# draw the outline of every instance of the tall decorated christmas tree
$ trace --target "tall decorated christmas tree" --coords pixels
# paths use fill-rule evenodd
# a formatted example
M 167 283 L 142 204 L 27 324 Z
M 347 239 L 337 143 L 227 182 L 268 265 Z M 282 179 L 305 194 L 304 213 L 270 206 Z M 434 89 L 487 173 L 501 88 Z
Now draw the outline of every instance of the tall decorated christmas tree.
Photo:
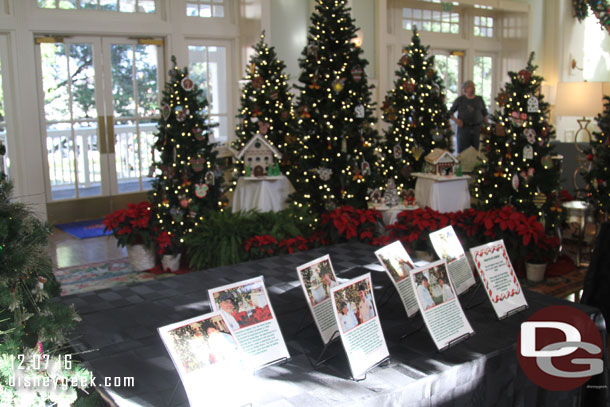
M 379 136 L 374 127 L 375 119 L 371 101 L 371 89 L 364 69 L 368 63 L 361 55 L 363 51 L 354 42 L 357 30 L 345 0 L 317 0 L 315 10 L 311 17 L 307 46 L 303 50 L 300 66 L 302 70 L 297 87 L 301 92 L 296 103 L 297 127 L 298 135 L 304 147 L 299 154 L 299 169 L 289 177 L 296 191 L 292 197 L 295 204 L 300 207 L 307 206 L 315 212 L 332 209 L 340 205 L 347 204 L 359 208 L 366 206 L 367 188 L 379 186 L 381 182 L 378 168 Z
M 403 54 L 398 63 L 399 67 L 395 73 L 396 77 L 394 89 L 388 92 L 383 107 L 383 120 L 390 125 L 385 132 L 385 143 L 383 147 L 383 175 L 385 179 L 393 178 L 398 188 L 414 187 L 415 181 L 410 172 L 421 171 L 425 156 L 435 148 L 451 149 L 452 132 L 445 102 L 444 84 L 434 68 L 434 57 L 428 55 L 428 47 L 422 46 L 419 35 L 414 28 L 411 44 L 403 50 Z
M 169 253 L 176 254 L 181 251 L 185 235 L 204 220 L 205 210 L 218 210 L 223 206 L 220 200 L 222 192 L 222 172 L 218 169 L 216 161 L 217 153 L 214 149 L 214 144 L 210 142 L 211 128 L 208 113 L 208 103 L 202 92 L 189 76 L 187 68 L 179 69 L 176 65 L 176 58 L 172 57 L 173 67 L 169 72 L 170 79 L 166 84 L 161 105 L 161 117 L 158 122 L 155 146 L 159 157 L 155 164 L 157 177 L 153 182 L 153 187 L 149 198 L 152 204 L 154 214 L 153 223 L 157 230 L 157 241 Z
M 59 285 L 52 272 L 51 261 L 47 253 L 47 241 L 50 229 L 31 214 L 25 206 L 11 201 L 11 185 L 2 177 L 0 184 L 0 406 L 26 406 L 69 405 L 77 399 L 76 387 L 83 388 L 79 385 L 62 389 L 61 383 L 65 380 L 89 383 L 91 374 L 73 361 L 70 355 L 62 353 L 66 333 L 80 319 L 73 309 L 50 299 L 59 294 Z
M 293 95 L 289 92 L 288 77 L 284 72 L 285 66 L 284 62 L 278 59 L 274 47 L 269 47 L 265 42 L 264 32 L 254 48 L 255 53 L 250 59 L 250 63 L 246 70 L 245 83 L 242 90 L 241 105 L 238 116 L 238 125 L 236 131 L 236 139 L 232 146 L 236 151 L 242 150 L 250 139 L 258 133 L 280 151 L 283 156 L 279 166 L 282 172 L 289 175 L 291 170 L 295 164 L 295 156 L 291 152 L 300 150 L 296 145 L 297 140 L 292 133 L 294 114 L 292 106 Z M 236 165 L 237 175 L 245 175 L 246 168 L 243 162 L 237 160 Z
M 588 200 L 599 210 L 606 213 L 610 212 L 610 109 L 610 96 L 604 96 L 604 111 L 597 116 L 597 121 L 600 131 L 593 133 L 590 146 L 585 152 L 587 161 L 590 161 L 590 170 L 584 175 L 588 185 Z
M 557 226 L 560 212 L 557 200 L 560 172 L 559 168 L 552 163 L 552 149 L 549 140 L 554 131 L 548 121 L 549 107 L 541 93 L 542 78 L 535 73 L 536 66 L 531 64 L 535 53 L 531 53 L 526 68 L 517 73 L 509 72 L 510 80 L 495 98 L 500 109 L 493 114 L 493 123 L 484 134 L 483 151 L 487 157 L 478 170 L 474 193 L 480 207 L 485 209 L 496 208 L 509 204 L 528 215 L 537 215 L 549 230 Z

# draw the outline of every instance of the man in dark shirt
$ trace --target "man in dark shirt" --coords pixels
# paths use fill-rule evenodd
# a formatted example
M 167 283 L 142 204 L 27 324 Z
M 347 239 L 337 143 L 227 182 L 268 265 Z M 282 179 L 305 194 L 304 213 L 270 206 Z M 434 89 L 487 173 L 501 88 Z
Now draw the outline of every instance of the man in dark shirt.
M 474 84 L 470 79 L 462 85 L 463 94 L 456 99 L 449 111 L 450 117 L 458 126 L 457 138 L 458 150 L 458 154 L 472 145 L 478 152 L 479 146 L 479 137 L 480 127 L 483 123 L 488 124 L 488 112 L 482 97 L 475 95 L 475 89 Z M 457 119 L 453 114 L 457 111 L 458 113 Z

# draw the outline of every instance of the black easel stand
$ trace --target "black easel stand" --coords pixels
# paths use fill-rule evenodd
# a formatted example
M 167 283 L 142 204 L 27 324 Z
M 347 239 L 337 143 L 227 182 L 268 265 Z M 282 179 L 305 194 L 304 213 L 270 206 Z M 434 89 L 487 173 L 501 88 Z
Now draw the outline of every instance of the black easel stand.
M 448 345 L 443 348 L 439 349 L 439 352 L 443 351 L 469 338 L 475 334 L 474 332 L 470 333 L 467 333 L 449 342 Z
M 354 376 L 350 376 L 350 380 L 357 382 L 363 381 L 367 379 L 367 374 L 370 372 L 374 369 L 381 366 L 389 366 L 391 361 L 389 356 L 388 356 L 366 370 L 364 376 L 357 378 L 352 377 Z
M 336 354 L 332 354 L 327 357 L 325 355 L 333 342 L 335 342 L 339 337 L 339 332 L 337 329 L 331 336 L 328 342 L 324 346 L 322 350 L 318 356 L 314 361 L 308 357 L 309 363 L 315 368 L 319 367 L 332 358 L 336 356 Z
M 270 362 L 256 368 L 254 372 L 255 374 L 261 370 L 271 366 L 276 365 L 284 364 L 288 363 L 291 359 L 290 357 L 283 357 Z
M 477 283 L 473 286 L 465 293 L 464 292 L 462 296 L 463 300 L 462 305 L 463 309 L 470 309 L 475 307 L 481 304 L 486 301 L 486 298 L 476 301 L 476 294 L 478 293 L 479 289 L 482 285 L 481 281 L 477 281 Z
M 505 314 L 497 319 L 499 320 L 499 321 L 507 318 L 524 310 L 528 308 L 528 306 L 529 305 L 525 304 L 524 305 L 509 311 Z

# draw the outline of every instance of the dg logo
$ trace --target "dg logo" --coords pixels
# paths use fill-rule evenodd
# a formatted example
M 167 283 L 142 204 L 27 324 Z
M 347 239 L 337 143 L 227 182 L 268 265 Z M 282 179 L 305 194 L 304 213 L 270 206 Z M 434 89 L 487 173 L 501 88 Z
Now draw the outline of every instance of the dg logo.
M 603 345 L 599 330 L 591 318 L 578 309 L 568 306 L 551 306 L 534 313 L 526 322 L 522 323 L 517 345 L 518 361 L 523 371 L 534 383 L 543 388 L 555 391 L 563 391 L 570 390 L 583 385 L 593 376 L 603 372 Z

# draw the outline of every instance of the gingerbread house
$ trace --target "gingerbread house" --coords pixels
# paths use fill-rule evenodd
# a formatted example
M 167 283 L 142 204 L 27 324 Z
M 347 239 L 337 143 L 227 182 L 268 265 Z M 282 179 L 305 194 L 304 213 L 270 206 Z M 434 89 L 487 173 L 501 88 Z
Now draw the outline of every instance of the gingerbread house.
M 269 169 L 274 167 L 275 158 L 281 159 L 281 153 L 260 134 L 257 134 L 251 138 L 237 156 L 238 160 L 243 160 L 245 168 L 250 168 L 248 172 L 251 176 L 256 177 L 267 176 Z
M 446 176 L 450 176 L 454 175 L 454 166 L 459 165 L 459 160 L 452 155 L 447 150 L 436 148 L 425 157 L 424 172 L 439 175 Z

